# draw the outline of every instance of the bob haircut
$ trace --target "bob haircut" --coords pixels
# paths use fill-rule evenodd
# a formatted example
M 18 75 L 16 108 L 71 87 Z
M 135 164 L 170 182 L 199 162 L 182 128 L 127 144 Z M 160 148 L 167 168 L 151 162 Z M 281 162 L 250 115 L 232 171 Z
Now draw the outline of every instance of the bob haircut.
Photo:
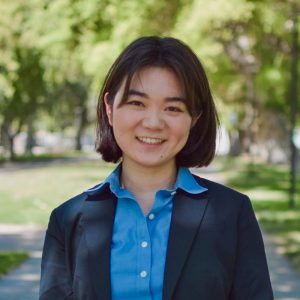
M 147 67 L 158 67 L 167 68 L 171 70 L 176 74 L 184 89 L 187 109 L 195 122 L 190 131 L 187 142 L 183 148 L 176 156 L 176 162 L 178 167 L 200 167 L 209 165 L 215 155 L 216 141 L 216 134 L 219 123 L 218 117 L 206 74 L 202 65 L 196 55 L 189 47 L 179 40 L 171 37 L 164 37 L 151 36 L 147 37 L 142 37 L 134 41 L 121 53 L 112 66 L 107 74 L 98 100 L 97 109 L 97 132 L 96 151 L 100 153 L 105 161 L 117 163 L 122 157 L 122 152 L 115 140 L 112 128 L 109 123 L 105 108 L 104 95 L 108 92 L 108 101 L 112 105 L 116 94 L 121 85 L 125 81 L 124 93 L 120 105 L 124 104 L 127 100 L 131 81 L 134 74 L 140 70 Z

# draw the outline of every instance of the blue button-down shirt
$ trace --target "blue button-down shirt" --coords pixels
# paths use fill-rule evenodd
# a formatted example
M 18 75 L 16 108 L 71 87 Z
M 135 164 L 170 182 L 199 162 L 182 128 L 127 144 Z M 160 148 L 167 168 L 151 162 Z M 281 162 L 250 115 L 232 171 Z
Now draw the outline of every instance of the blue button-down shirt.
M 127 190 L 122 188 L 120 184 L 120 173 L 121 165 L 119 165 L 106 179 L 97 189 L 101 189 L 104 185 L 109 184 L 111 191 L 118 197 L 113 232 L 111 250 L 111 277 L 112 299 L 117 300 L 161 300 L 162 296 L 164 272 L 168 239 L 172 212 L 173 203 L 172 199 L 178 189 L 181 189 L 191 194 L 199 194 L 207 190 L 207 189 L 199 185 L 187 168 L 179 168 L 178 174 L 174 189 L 170 190 L 160 190 L 156 193 L 153 206 L 147 216 L 144 215 L 138 203 L 132 193 Z

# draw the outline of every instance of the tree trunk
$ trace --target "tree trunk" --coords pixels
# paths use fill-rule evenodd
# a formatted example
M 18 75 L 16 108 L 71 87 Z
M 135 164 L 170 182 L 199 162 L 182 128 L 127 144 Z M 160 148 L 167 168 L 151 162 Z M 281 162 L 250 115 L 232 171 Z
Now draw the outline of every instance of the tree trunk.
M 14 149 L 14 144 L 15 136 L 17 135 L 10 135 L 12 136 L 8 136 L 9 146 L 9 160 L 12 161 L 16 159 L 16 157 Z
M 33 117 L 30 117 L 28 120 L 27 131 L 26 146 L 25 150 L 27 152 L 25 153 L 32 154 L 32 148 L 34 147 L 35 143 L 35 136 L 34 138 L 35 133 L 33 121 Z
M 242 150 L 240 135 L 238 131 L 236 130 L 229 132 L 230 147 L 229 154 L 231 156 L 239 156 L 241 153 L 241 148 Z
M 15 160 L 16 156 L 14 146 L 15 141 L 15 137 L 21 132 L 22 125 L 21 121 L 18 125 L 15 132 L 12 131 L 11 124 L 8 122 L 10 121 L 4 121 L 2 125 L 2 134 L 4 135 L 3 140 L 7 143 L 5 146 L 8 151 L 8 159 L 12 161 L 13 160 Z
M 76 111 L 77 129 L 77 130 L 75 138 L 75 150 L 82 150 L 82 137 L 84 133 L 86 125 L 87 125 L 87 110 L 85 101 L 84 100 L 80 108 L 79 106 L 77 113 Z

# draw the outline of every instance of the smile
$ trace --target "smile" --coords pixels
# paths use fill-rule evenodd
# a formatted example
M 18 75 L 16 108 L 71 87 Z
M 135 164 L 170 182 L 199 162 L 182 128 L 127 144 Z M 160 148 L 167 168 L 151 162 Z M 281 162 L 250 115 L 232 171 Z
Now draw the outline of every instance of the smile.
M 160 138 L 156 138 L 144 137 L 137 137 L 138 140 L 144 143 L 151 144 L 160 144 L 164 142 L 165 140 Z

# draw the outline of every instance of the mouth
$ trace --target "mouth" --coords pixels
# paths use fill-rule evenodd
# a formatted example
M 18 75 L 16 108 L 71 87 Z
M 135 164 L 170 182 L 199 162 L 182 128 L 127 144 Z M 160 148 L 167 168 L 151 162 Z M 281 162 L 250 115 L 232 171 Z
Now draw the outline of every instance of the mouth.
M 136 137 L 138 141 L 142 142 L 143 143 L 153 145 L 157 145 L 161 144 L 166 141 L 165 140 L 160 138 L 146 137 Z

